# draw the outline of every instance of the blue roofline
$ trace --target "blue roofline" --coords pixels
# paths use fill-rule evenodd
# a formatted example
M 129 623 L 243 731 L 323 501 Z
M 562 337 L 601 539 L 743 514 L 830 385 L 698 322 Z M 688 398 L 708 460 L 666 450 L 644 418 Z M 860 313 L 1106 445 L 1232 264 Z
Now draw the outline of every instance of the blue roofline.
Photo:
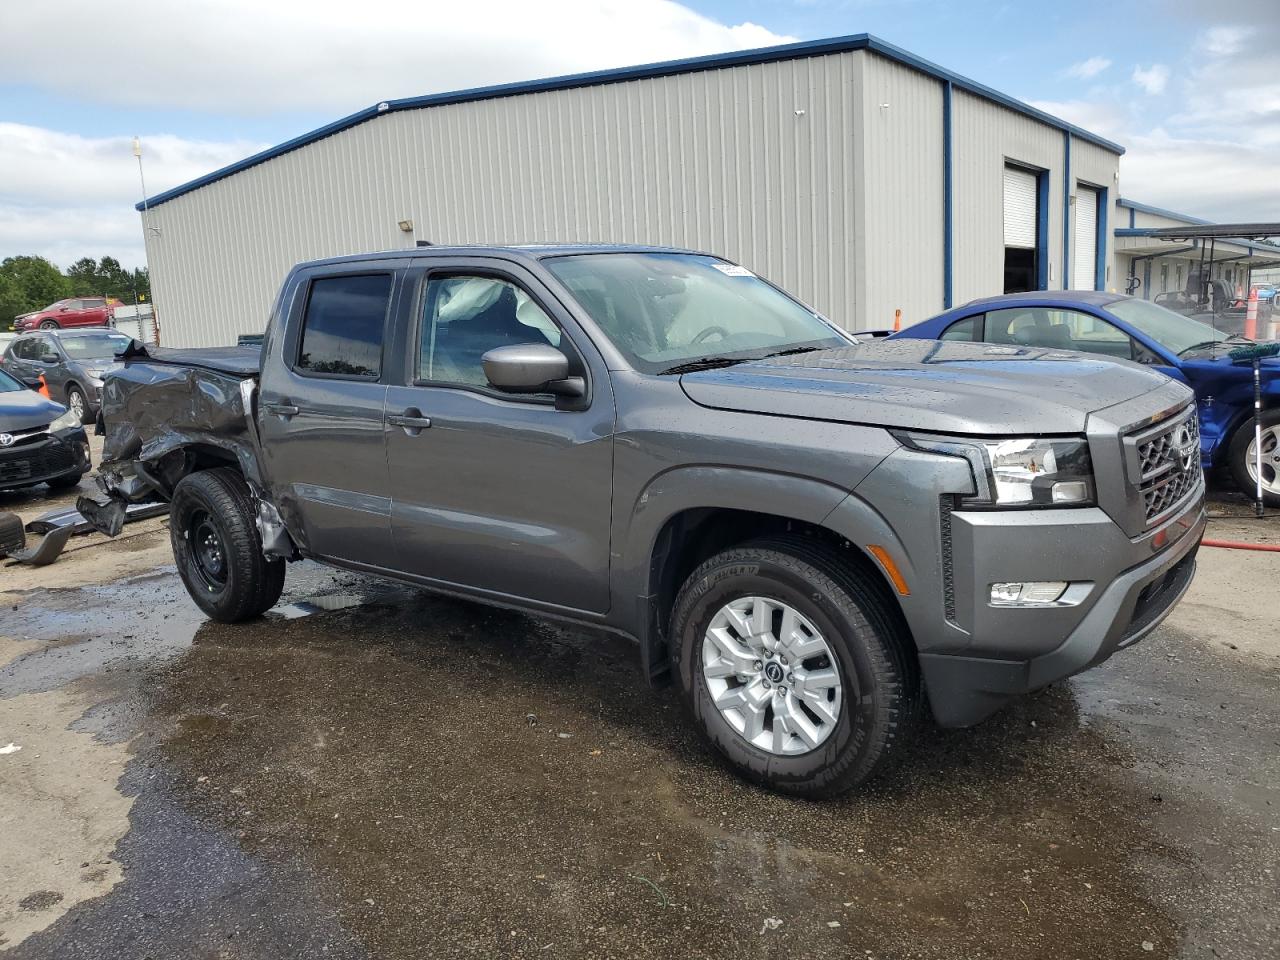
M 1063 131 L 1122 156 L 1125 148 L 979 83 L 945 69 L 871 35 L 866 33 L 809 41 L 655 63 L 384 101 L 138 203 L 135 208 L 142 211 L 374 118 L 385 113 L 597 85 L 861 50 L 868 50 Z
M 1119 206 L 1153 215 L 1179 220 L 1189 224 L 1202 225 L 1211 225 L 1212 221 L 1199 218 L 1130 200 L 1122 197 L 1116 201 Z

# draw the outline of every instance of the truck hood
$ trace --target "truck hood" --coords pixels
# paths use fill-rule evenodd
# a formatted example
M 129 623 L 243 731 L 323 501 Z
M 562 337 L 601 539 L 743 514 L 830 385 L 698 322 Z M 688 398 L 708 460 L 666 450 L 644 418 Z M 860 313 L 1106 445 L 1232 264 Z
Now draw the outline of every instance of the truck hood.
M 756 361 L 682 375 L 681 384 L 691 400 L 705 407 L 817 420 L 867 424 L 944 433 L 985 435 L 1083 433 L 1088 415 L 1155 390 L 1168 382 L 1166 376 L 1134 364 L 1094 358 L 1068 351 L 959 342 L 902 339 L 872 341 L 849 347 Z

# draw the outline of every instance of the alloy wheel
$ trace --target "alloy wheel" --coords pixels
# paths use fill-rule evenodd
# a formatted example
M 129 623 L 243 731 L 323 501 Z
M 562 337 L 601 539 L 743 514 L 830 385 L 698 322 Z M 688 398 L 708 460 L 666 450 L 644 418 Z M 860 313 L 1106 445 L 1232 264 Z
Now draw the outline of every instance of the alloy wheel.
M 713 703 L 730 726 L 752 745 L 775 755 L 800 755 L 816 749 L 834 733 L 840 714 L 843 690 L 838 664 L 831 648 L 819 630 L 796 609 L 777 599 L 748 595 L 725 604 L 710 621 L 702 645 L 702 673 Z
M 1262 484 L 1264 491 L 1280 496 L 1280 425 L 1263 426 L 1261 433 L 1262 447 Z M 1250 441 L 1245 454 L 1245 466 L 1251 482 L 1256 485 L 1258 479 L 1257 458 L 1258 445 L 1256 437 Z

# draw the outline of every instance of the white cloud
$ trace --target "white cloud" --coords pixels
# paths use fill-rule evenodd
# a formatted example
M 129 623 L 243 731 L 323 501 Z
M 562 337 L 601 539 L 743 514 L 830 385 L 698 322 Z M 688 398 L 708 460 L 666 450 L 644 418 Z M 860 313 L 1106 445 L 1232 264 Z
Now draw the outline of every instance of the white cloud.
M 82 256 L 111 254 L 129 266 L 143 264 L 141 226 L 133 206 L 142 195 L 130 136 L 90 138 L 20 124 L 0 123 L 0 156 L 4 157 L 5 174 L 0 180 L 0 257 L 21 253 L 40 253 L 63 267 Z M 148 192 L 153 195 L 260 150 L 264 145 L 247 141 L 217 142 L 189 140 L 169 135 L 143 136 Z
M 1151 95 L 1159 95 L 1165 92 L 1170 75 L 1169 67 L 1157 63 L 1146 69 L 1136 65 L 1132 74 L 1133 81 L 1147 93 Z
M 1245 41 L 1254 31 L 1248 27 L 1226 25 L 1212 27 L 1206 31 L 1201 41 L 1201 46 L 1204 51 L 1213 56 L 1232 56 L 1239 53 Z
M 1069 66 L 1063 73 L 1066 76 L 1084 80 L 1092 79 L 1111 66 L 1112 61 L 1106 58 L 1095 56 Z
M 170 0 L 120 0 L 107 4 L 86 4 L 79 0 L 44 0 L 5 4 L 5 54 L 0 60 L 0 81 L 33 85 L 66 95 L 117 105 L 192 109 L 244 114 L 294 109 L 351 110 L 385 99 L 767 45 L 791 40 L 752 23 L 723 24 L 670 0 L 562 0 L 550 15 L 545 5 L 524 0 L 475 0 L 462 4 L 425 3 L 415 0 L 273 0 L 221 0 L 217 3 L 175 3 Z M 123 66 L 104 78 L 103 55 L 118 59 Z M 44 38 L 57 37 L 58 56 L 51 58 Z
M 239 117 L 305 109 L 337 117 L 385 99 L 769 45 L 793 40 L 749 22 L 726 25 L 669 0 L 563 0 L 551 16 L 544 5 L 523 0 L 476 0 L 463 4 L 426 3 L 415 0 L 226 0 L 193 3 L 168 0 L 117 0 L 109 4 L 86 4 L 81 0 L 25 2 L 4 2 L 0 82 L 37 88 L 84 101 L 132 108 L 207 111 Z M 129 131 L 97 140 L 35 127 L 0 123 L 0 255 L 40 252 L 62 265 L 81 256 L 110 253 L 129 265 L 143 263 L 139 221 L 133 207 L 140 193 Z M 144 139 L 148 193 L 153 195 L 253 153 L 266 145 L 246 142 L 206 142 L 156 134 Z M 49 57 L 50 37 L 57 37 L 58 56 Z

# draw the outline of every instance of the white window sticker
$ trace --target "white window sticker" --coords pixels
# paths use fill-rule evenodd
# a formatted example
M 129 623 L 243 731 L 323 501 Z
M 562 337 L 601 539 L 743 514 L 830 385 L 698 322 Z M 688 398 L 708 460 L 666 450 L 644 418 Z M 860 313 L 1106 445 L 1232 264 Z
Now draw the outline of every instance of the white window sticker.
M 754 277 L 753 273 L 744 267 L 735 264 L 721 263 L 717 263 L 712 265 L 725 275 L 739 277 Z

